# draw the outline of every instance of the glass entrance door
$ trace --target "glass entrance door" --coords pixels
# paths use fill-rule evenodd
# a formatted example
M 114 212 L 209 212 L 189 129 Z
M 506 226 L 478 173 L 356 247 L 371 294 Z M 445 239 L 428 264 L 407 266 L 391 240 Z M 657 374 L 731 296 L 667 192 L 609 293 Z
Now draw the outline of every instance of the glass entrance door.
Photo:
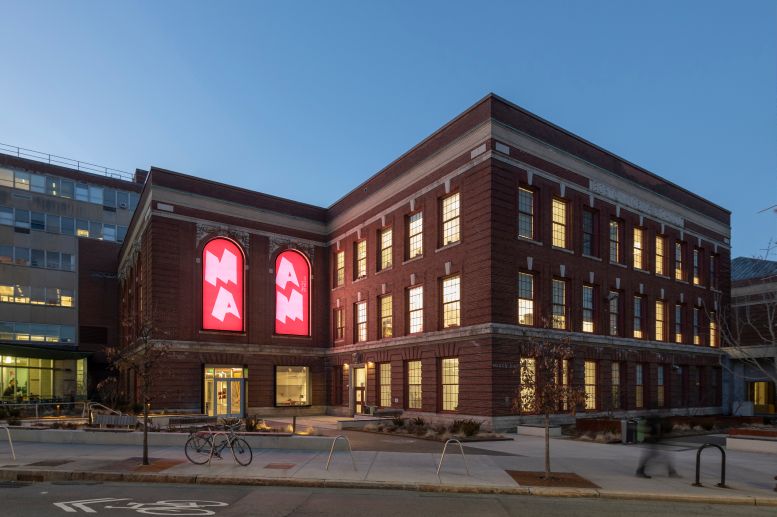
M 355 413 L 360 414 L 364 412 L 366 385 L 366 369 L 363 367 L 359 368 L 354 368 L 354 382 L 355 386 L 354 389 Z
M 204 396 L 205 413 L 211 416 L 222 417 L 242 417 L 244 413 L 245 374 L 243 367 L 205 367 Z

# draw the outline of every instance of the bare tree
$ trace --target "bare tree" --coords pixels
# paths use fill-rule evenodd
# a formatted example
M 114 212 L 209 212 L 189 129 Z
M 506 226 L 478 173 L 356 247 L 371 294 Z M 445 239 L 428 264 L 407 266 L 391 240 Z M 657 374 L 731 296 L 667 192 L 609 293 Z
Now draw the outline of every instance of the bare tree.
M 148 452 L 149 409 L 153 398 L 153 386 L 160 373 L 161 368 L 170 351 L 169 344 L 165 342 L 154 338 L 154 327 L 149 323 L 145 323 L 135 329 L 134 339 L 129 337 L 123 340 L 121 346 L 111 350 L 110 357 L 118 370 L 135 376 L 138 382 L 139 393 L 143 414 L 143 465 L 149 465 Z
M 572 349 L 567 343 L 540 340 L 527 343 L 523 348 L 525 356 L 520 359 L 519 385 L 513 405 L 515 412 L 526 414 L 538 414 L 544 416 L 545 438 L 545 479 L 551 478 L 550 455 L 550 416 L 561 411 L 569 411 L 574 415 L 580 405 L 585 404 L 586 396 L 584 389 L 571 383 L 571 369 L 564 370 L 572 356 Z

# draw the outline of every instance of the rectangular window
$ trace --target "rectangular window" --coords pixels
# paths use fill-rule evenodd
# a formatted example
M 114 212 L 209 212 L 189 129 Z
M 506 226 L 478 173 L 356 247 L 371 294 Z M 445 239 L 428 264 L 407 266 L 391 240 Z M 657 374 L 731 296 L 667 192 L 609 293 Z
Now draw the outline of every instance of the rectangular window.
M 56 234 L 60 233 L 60 217 L 56 215 L 46 214 L 46 231 L 50 233 L 56 233 Z
M 633 268 L 644 270 L 645 268 L 643 250 L 644 252 L 644 230 L 641 228 L 634 228 L 633 233 Z
M 379 235 L 379 270 L 384 270 L 392 267 L 393 234 L 391 227 L 380 230 Z
M 644 407 L 644 403 L 643 364 L 635 364 L 635 408 L 640 409 Z
M 571 388 L 570 387 L 570 381 L 572 377 L 571 366 L 571 362 L 567 359 L 561 359 L 561 385 L 567 389 Z M 566 393 L 562 398 L 561 409 L 566 412 L 569 408 L 569 402 Z
M 583 324 L 582 328 L 583 332 L 594 332 L 595 325 L 594 324 L 594 287 L 589 285 L 584 285 L 582 292 L 583 296 L 582 303 L 582 308 Z
M 518 286 L 518 324 L 531 326 L 534 325 L 534 275 L 530 273 L 519 273 Z
M 609 306 L 609 334 L 612 336 L 616 336 L 620 335 L 620 297 L 618 291 L 610 291 L 608 298 Z
M 664 301 L 657 300 L 655 306 L 655 340 L 660 341 L 666 341 L 666 302 Z
M 442 240 L 441 245 L 444 246 L 454 243 L 459 242 L 460 238 L 460 197 L 458 192 L 446 197 L 441 200 Z
M 74 182 L 67 180 L 62 179 L 60 182 L 60 187 L 61 189 L 60 196 L 69 199 L 73 199 L 75 194 Z
M 711 347 L 715 347 L 719 346 L 718 337 L 718 331 L 716 317 L 716 313 L 712 312 L 709 319 L 709 343 Z
M 61 269 L 67 271 L 75 271 L 75 258 L 72 254 L 62 253 L 61 256 Z
M 621 223 L 616 220 L 611 220 L 609 226 L 609 259 L 611 263 L 620 263 L 622 255 L 621 250 Z
M 42 268 L 45 267 L 45 251 L 41 250 L 31 249 L 31 265 L 34 267 L 38 267 Z
M 73 218 L 65 217 L 61 217 L 61 232 L 62 234 L 71 236 L 75 234 L 75 222 Z
M 460 276 L 453 276 L 443 279 L 442 284 L 442 302 L 443 328 L 448 328 L 460 325 Z
M 14 212 L 13 208 L 9 207 L 0 206 L 0 225 L 4 225 L 13 226 L 14 224 Z
M 37 174 L 32 174 L 30 180 L 30 191 L 38 193 L 46 193 L 46 184 L 45 177 Z
M 657 368 L 657 387 L 656 398 L 657 406 L 660 408 L 664 407 L 665 403 L 665 389 L 664 385 L 665 379 L 664 380 L 665 372 L 665 366 L 659 365 Z
M 417 333 L 423 331 L 423 286 L 419 286 L 408 289 L 408 329 L 409 333 Z
M 700 308 L 693 308 L 693 345 L 701 345 L 702 341 L 699 328 L 700 322 Z
M 53 269 L 60 269 L 60 252 L 48 251 L 46 253 L 46 268 Z
M 116 241 L 116 225 L 110 224 L 104 224 L 103 229 L 103 239 L 107 241 L 112 241 L 112 242 Z
M 46 179 L 46 194 L 55 196 L 59 195 L 60 190 L 59 186 L 60 182 L 59 178 L 49 176 Z
M 595 361 L 584 361 L 584 378 L 585 384 L 584 389 L 586 397 L 585 404 L 586 410 L 595 410 L 597 407 L 596 400 L 597 378 L 597 365 Z
M 116 195 L 117 203 L 118 208 L 125 209 L 129 208 L 129 192 L 119 190 Z
M 718 255 L 711 253 L 709 263 L 709 281 L 711 289 L 718 289 L 717 266 L 718 259 Z
M 613 362 L 611 372 L 611 399 L 612 409 L 621 409 L 621 391 L 620 380 L 621 376 L 620 369 L 620 362 Z
M 683 312 L 681 303 L 675 305 L 674 319 L 675 341 L 677 343 L 683 343 L 682 322 L 682 314 Z
M 276 401 L 276 406 L 306 406 L 310 405 L 310 374 L 309 367 L 305 366 L 276 366 L 275 377 Z
M 422 366 L 420 360 L 407 361 L 407 382 L 408 386 L 407 395 L 407 405 L 408 409 L 422 409 Z
M 30 190 L 30 174 L 25 172 L 17 171 L 15 173 L 15 181 L 14 185 L 16 189 L 28 191 Z
M 76 237 L 90 237 L 89 228 L 89 222 L 86 220 L 76 219 Z
M 16 247 L 14 251 L 14 264 L 21 266 L 30 266 L 30 249 L 28 248 Z
M 417 212 L 417 213 L 410 215 L 407 220 L 407 233 L 408 237 L 407 244 L 407 258 L 412 259 L 423 255 L 423 212 Z
M 118 227 L 117 225 L 117 242 L 122 242 L 125 240 L 127 232 L 127 228 L 128 227 L 119 225 Z
M 680 280 L 685 280 L 683 268 L 683 244 L 678 241 L 675 244 L 675 279 Z
M 77 183 L 75 190 L 75 200 L 80 201 L 89 202 L 89 188 L 87 184 L 83 183 Z
M 567 230 L 568 202 L 558 198 L 553 198 L 552 207 L 552 245 L 561 248 L 567 248 Z
M 31 212 L 31 230 L 39 230 L 43 231 L 46 227 L 45 220 L 45 214 L 38 212 Z
M 552 279 L 552 328 L 557 329 L 566 329 L 566 281 L 558 279 Z
M 519 374 L 520 396 L 519 405 L 521 412 L 529 413 L 536 412 L 535 385 L 536 387 L 536 363 L 534 358 L 527 358 L 521 357 L 519 363 Z
M 91 221 L 89 223 L 89 234 L 91 238 L 100 239 L 102 238 L 102 230 L 103 226 L 101 222 Z
M 99 187 L 94 185 L 88 185 L 89 195 L 89 202 L 94 204 L 101 205 L 103 204 L 103 191 L 104 191 L 103 187 Z
M 446 358 L 441 360 L 442 372 L 442 411 L 456 411 L 458 408 L 459 394 L 459 358 Z
M 335 255 L 335 287 L 344 285 L 345 273 L 345 251 L 338 251 Z
M 0 264 L 14 264 L 14 247 L 5 245 L 0 245 Z
M 364 239 L 354 244 L 354 275 L 355 279 L 366 277 L 367 273 L 367 241 Z
M 693 251 L 693 285 L 701 285 L 700 263 L 701 259 L 701 251 L 695 248 Z
M 116 204 L 116 190 L 111 188 L 105 188 L 103 195 L 103 207 L 112 208 L 115 212 Z
M 379 405 L 382 407 L 390 407 L 392 403 L 391 398 L 391 363 L 389 362 L 379 363 L 378 375 L 379 387 Z
M 392 295 L 384 295 L 379 298 L 380 322 L 380 338 L 389 338 L 393 337 L 392 301 Z
M 666 252 L 665 248 L 666 242 L 666 238 L 663 236 L 656 236 L 655 241 L 655 273 L 658 275 L 665 275 L 665 260 Z
M 518 223 L 518 232 L 519 236 L 529 239 L 534 239 L 534 214 L 535 212 L 534 191 L 520 187 L 518 195 L 518 210 L 519 214 Z
M 334 336 L 335 340 L 342 340 L 344 337 L 344 330 L 345 326 L 344 317 L 344 310 L 340 307 L 333 310 L 334 327 L 335 331 Z
M 641 296 L 635 296 L 633 300 L 633 338 L 643 339 L 644 335 L 642 321 L 643 323 L 643 300 Z
M 367 305 L 366 301 L 355 303 L 354 306 L 355 335 L 354 336 L 356 342 L 360 342 L 367 341 Z
M 16 209 L 15 212 L 15 227 L 17 228 L 30 229 L 30 213 L 28 210 Z
M 584 255 L 593 256 L 598 256 L 595 244 L 595 219 L 594 212 L 589 209 L 583 209 L 583 219 L 582 223 L 583 239 L 582 241 L 583 247 L 582 251 Z
M 0 186 L 4 187 L 13 188 L 13 183 L 14 173 L 12 170 L 0 167 Z

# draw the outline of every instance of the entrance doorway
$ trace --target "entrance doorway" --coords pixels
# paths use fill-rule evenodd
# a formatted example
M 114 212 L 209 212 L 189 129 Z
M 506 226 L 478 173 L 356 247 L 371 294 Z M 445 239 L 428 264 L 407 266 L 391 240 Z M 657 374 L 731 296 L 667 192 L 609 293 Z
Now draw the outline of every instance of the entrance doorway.
M 241 418 L 244 414 L 245 402 L 245 381 L 248 374 L 243 367 L 210 367 L 206 366 L 204 378 L 204 398 L 205 412 L 208 416 Z
M 363 414 L 364 410 L 366 389 L 366 368 L 362 367 L 354 368 L 354 400 L 355 404 L 354 409 L 356 414 Z

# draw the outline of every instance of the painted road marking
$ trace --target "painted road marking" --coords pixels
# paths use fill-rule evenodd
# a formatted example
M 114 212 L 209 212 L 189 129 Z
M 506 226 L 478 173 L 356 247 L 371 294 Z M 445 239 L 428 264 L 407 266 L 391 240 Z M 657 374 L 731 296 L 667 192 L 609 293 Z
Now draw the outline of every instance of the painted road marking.
M 97 513 L 97 511 L 89 506 L 96 505 L 104 505 L 103 510 L 132 510 L 140 514 L 153 515 L 202 516 L 215 515 L 215 511 L 208 509 L 228 506 L 229 503 L 217 501 L 189 500 L 162 500 L 151 503 L 134 502 L 129 498 L 102 498 L 52 503 L 57 507 L 69 513 L 76 513 L 80 510 L 86 513 Z M 123 506 L 114 506 L 106 504 L 121 501 L 129 501 Z

